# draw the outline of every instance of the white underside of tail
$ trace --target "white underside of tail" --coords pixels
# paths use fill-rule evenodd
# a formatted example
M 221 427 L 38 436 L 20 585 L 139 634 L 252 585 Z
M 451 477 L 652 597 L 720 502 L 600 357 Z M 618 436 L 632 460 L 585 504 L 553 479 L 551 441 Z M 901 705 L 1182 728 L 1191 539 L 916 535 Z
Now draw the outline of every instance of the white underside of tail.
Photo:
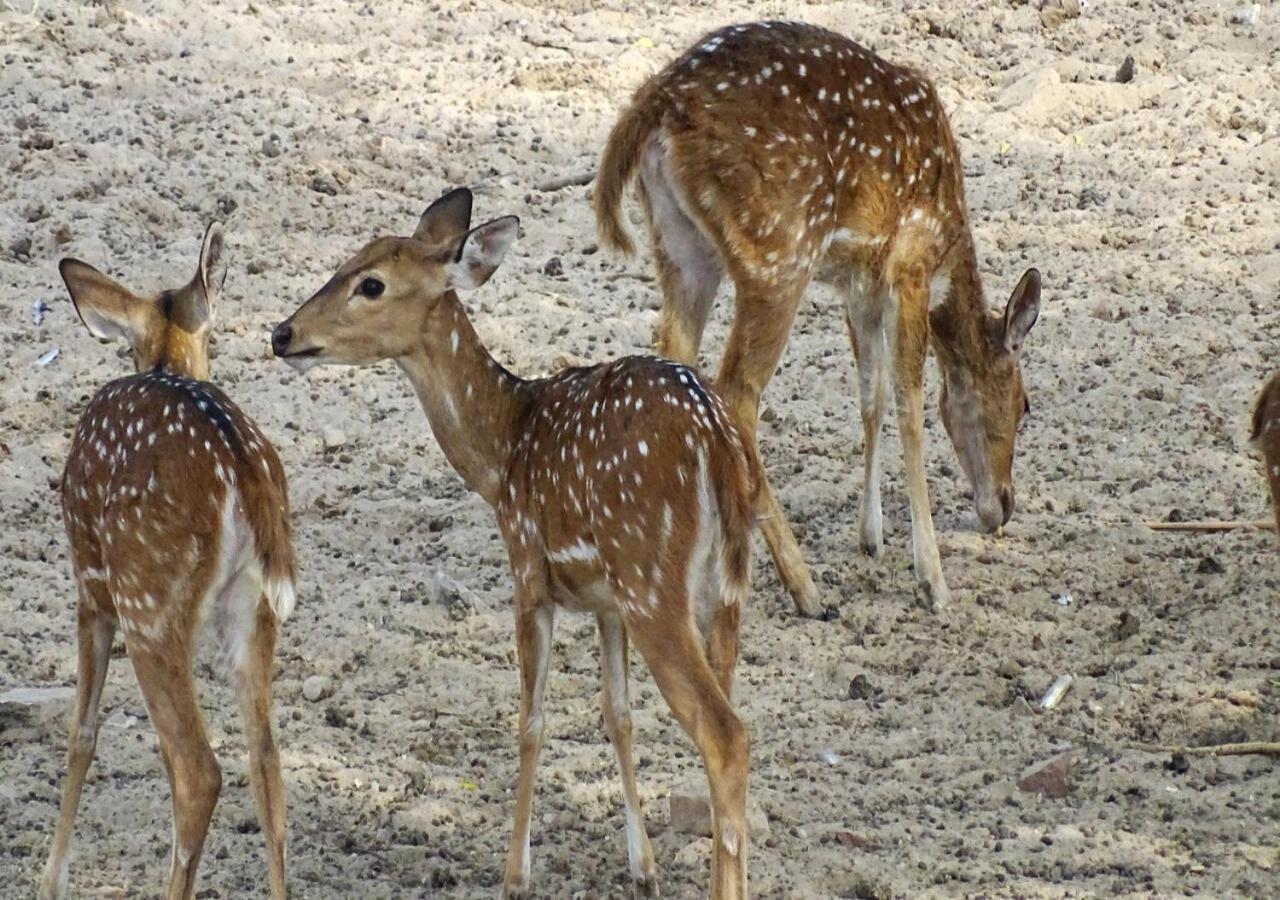
M 217 564 L 215 574 L 201 606 L 201 613 L 222 663 L 236 671 L 244 665 L 256 629 L 259 606 L 264 596 L 279 623 L 285 620 L 295 607 L 296 596 L 292 578 L 265 580 L 253 532 L 245 516 L 237 492 L 232 488 L 223 500 L 220 522 Z
M 292 578 L 273 578 L 267 580 L 263 587 L 263 592 L 278 622 L 283 622 L 291 615 L 296 603 L 296 598 L 294 582 Z

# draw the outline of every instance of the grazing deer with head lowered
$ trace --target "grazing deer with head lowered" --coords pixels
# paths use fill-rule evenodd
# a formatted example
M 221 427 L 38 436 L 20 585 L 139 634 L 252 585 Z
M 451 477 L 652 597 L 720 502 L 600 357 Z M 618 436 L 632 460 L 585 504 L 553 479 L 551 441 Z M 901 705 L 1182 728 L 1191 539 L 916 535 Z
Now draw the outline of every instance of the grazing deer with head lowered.
M 736 899 L 746 895 L 748 735 L 730 702 L 741 606 L 748 588 L 750 531 L 759 467 L 722 401 L 687 367 L 647 357 L 633 357 L 526 381 L 500 367 L 482 345 L 454 291 L 481 286 L 491 277 L 517 233 L 518 219 L 506 216 L 471 229 L 471 193 L 463 189 L 449 192 L 426 209 L 412 237 L 381 237 L 363 248 L 272 334 L 275 353 L 302 371 L 322 363 L 363 365 L 390 358 L 409 376 L 443 452 L 465 482 L 494 508 L 513 572 L 521 699 L 519 713 L 520 760 L 514 824 L 502 888 L 503 897 L 526 896 L 530 885 L 529 839 L 535 769 L 543 740 L 543 692 L 550 658 L 554 610 L 558 607 L 595 613 L 600 634 L 604 721 L 621 769 L 630 870 L 637 895 L 656 895 L 655 867 L 635 785 L 628 692 L 628 641 L 635 642 L 674 714 L 702 755 L 709 781 L 714 824 L 711 896 Z
M 270 442 L 236 405 L 208 381 L 208 345 L 215 301 L 226 273 L 221 229 L 215 223 L 206 232 L 196 275 L 186 286 L 143 299 L 82 261 L 63 259 L 59 268 L 81 320 L 97 338 L 122 338 L 131 349 L 137 374 L 107 383 L 91 400 L 77 425 L 62 480 L 62 509 L 78 591 L 78 676 L 67 776 L 56 833 L 38 896 L 45 900 L 62 897 L 66 892 L 69 842 L 83 786 L 96 746 L 98 709 L 114 633 L 119 625 L 160 746 L 171 789 L 174 821 L 168 900 L 187 900 L 195 895 L 197 869 L 222 779 L 197 702 L 192 663 L 201 624 L 207 622 L 237 680 L 250 758 L 249 774 L 266 843 L 271 895 L 285 898 L 285 799 L 271 721 L 271 671 L 277 627 L 293 608 L 295 568 L 284 471 Z
M 1262 454 L 1278 532 L 1280 532 L 1280 371 L 1271 376 L 1258 395 L 1253 413 L 1250 442 Z
M 861 546 L 872 556 L 882 551 L 880 438 L 891 379 L 895 391 L 912 521 L 915 572 L 936 610 L 949 599 L 933 529 L 924 464 L 923 369 L 930 337 L 942 372 L 941 415 L 973 490 L 979 521 L 991 531 L 1007 523 L 1014 509 L 1012 464 L 1017 426 L 1028 407 L 1018 355 L 1039 310 L 1040 277 L 1028 269 L 1000 316 L 987 313 L 967 214 L 960 157 L 941 102 L 929 80 L 829 31 L 804 24 L 768 22 L 728 27 L 710 34 L 640 87 L 608 139 L 593 199 L 603 245 L 629 253 L 634 248 L 620 217 L 622 194 L 636 172 L 664 300 L 656 338 L 659 352 L 678 361 L 694 363 L 718 285 L 726 271 L 736 287 L 736 312 L 717 384 L 752 443 L 761 396 L 778 362 L 804 289 L 815 278 L 834 283 L 845 295 L 846 320 L 859 372 L 864 434 L 864 485 L 860 513 Z M 766 484 L 762 494 L 762 531 L 783 580 L 803 613 L 817 611 L 814 586 L 776 499 Z

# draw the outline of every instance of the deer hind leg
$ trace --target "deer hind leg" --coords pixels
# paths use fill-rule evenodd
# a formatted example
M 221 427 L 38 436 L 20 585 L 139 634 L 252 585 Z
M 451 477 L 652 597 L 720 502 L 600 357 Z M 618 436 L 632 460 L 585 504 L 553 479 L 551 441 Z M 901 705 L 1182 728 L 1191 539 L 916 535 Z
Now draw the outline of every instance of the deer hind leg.
M 682 189 L 676 181 L 665 141 L 661 137 L 650 142 L 642 159 L 638 193 L 648 218 L 652 247 L 663 297 L 663 302 L 654 345 L 661 356 L 689 365 L 695 365 L 703 334 L 724 270 L 717 250 L 689 213 Z
M 157 733 L 170 784 L 174 818 L 171 869 L 167 900 L 190 900 L 195 894 L 197 868 L 202 854 L 209 824 L 221 787 L 221 771 L 208 739 L 202 715 L 198 707 L 189 654 L 169 644 L 162 649 L 152 649 L 144 637 L 131 641 L 131 632 L 126 631 L 127 645 L 152 723 Z
M 537 764 L 543 741 L 543 696 L 550 657 L 553 625 L 553 608 L 544 589 L 535 590 L 517 580 L 516 633 L 521 680 L 521 698 L 519 716 L 520 760 L 514 821 L 501 894 L 502 898 L 522 898 L 528 895 L 530 884 L 530 830 L 533 794 Z
M 918 582 L 926 589 L 931 610 L 939 611 L 949 603 L 949 592 L 944 578 L 932 519 L 924 461 L 923 392 L 923 374 L 928 342 L 928 316 L 929 288 L 923 275 L 916 266 L 898 280 L 898 310 L 895 343 L 894 374 L 900 435 L 903 448 L 905 472 L 912 519 L 912 538 L 915 574 Z
M 632 751 L 632 725 L 628 687 L 629 669 L 627 635 L 620 617 L 614 614 L 598 614 L 597 619 L 600 635 L 602 682 L 602 708 L 605 727 L 615 751 L 621 775 L 624 800 L 629 866 L 635 897 L 656 897 L 658 893 L 654 856 L 647 834 L 635 778 L 635 766 Z
M 713 848 L 710 896 L 716 900 L 738 900 L 747 896 L 747 848 L 746 795 L 749 765 L 749 737 L 709 663 L 701 639 L 688 615 L 665 617 L 663 627 L 656 628 L 652 619 L 640 617 L 629 629 L 656 682 L 677 720 L 690 736 L 702 757 L 709 785 L 713 825 Z M 663 604 L 665 608 L 678 608 L 681 604 Z
M 283 900 L 287 895 L 285 859 L 286 849 L 285 795 L 278 752 L 274 738 L 271 718 L 272 696 L 272 672 L 277 626 L 275 618 L 265 597 L 261 596 L 255 581 L 253 595 L 257 601 L 252 628 L 236 666 L 237 691 L 241 707 L 249 756 L 249 776 L 261 830 L 265 839 L 271 896 L 276 900 Z
M 895 312 L 886 309 L 888 297 L 884 291 L 870 288 L 861 277 L 854 276 L 845 299 L 846 311 L 845 316 L 859 377 L 861 418 L 864 435 L 863 455 L 864 481 L 859 513 L 859 531 L 862 549 L 870 556 L 879 556 L 883 550 L 883 525 L 881 495 L 882 452 L 881 437 L 887 412 L 890 387 L 890 342 L 896 333 Z
M 760 398 L 779 361 L 807 281 L 802 279 L 783 286 L 755 284 L 738 278 L 735 316 L 717 383 L 720 390 L 748 440 L 755 444 Z M 820 608 L 816 589 L 790 526 L 767 478 L 762 483 L 758 501 L 759 525 L 778 572 L 799 613 L 809 617 L 817 616 Z
M 98 731 L 98 709 L 109 662 L 111 644 L 115 629 L 115 620 L 108 614 L 95 611 L 102 608 L 82 582 L 80 603 L 78 609 L 78 667 L 75 706 L 70 726 L 67 773 L 54 840 L 39 889 L 39 900 L 56 900 L 65 896 L 68 877 L 68 856 L 71 836 L 86 776 L 94 756 Z

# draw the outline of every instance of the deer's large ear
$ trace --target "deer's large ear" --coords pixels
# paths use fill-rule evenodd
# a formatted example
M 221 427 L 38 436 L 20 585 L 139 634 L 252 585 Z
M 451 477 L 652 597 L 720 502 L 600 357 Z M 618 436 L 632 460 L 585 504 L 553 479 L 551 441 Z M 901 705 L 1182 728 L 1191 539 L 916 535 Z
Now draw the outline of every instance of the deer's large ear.
M 452 289 L 468 289 L 482 286 L 498 267 L 518 232 L 519 220 L 516 216 L 508 216 L 490 221 L 468 232 L 460 241 L 452 261 L 446 264 L 447 288 Z
M 1041 291 L 1041 277 L 1037 269 L 1029 268 L 1024 274 L 1012 293 L 1005 310 L 1003 348 L 1006 352 L 1015 355 L 1019 353 L 1029 332 L 1036 322 L 1039 315 Z
M 458 188 L 445 194 L 431 204 L 423 214 L 413 235 L 414 239 L 431 246 L 451 243 L 466 232 L 470 226 L 473 197 L 471 191 L 465 188 Z
M 211 319 L 215 300 L 220 297 L 228 269 L 228 263 L 222 226 L 217 222 L 211 222 L 207 229 L 202 244 L 199 266 L 199 274 L 209 305 Z
M 81 321 L 94 336 L 100 339 L 120 338 L 132 344 L 145 330 L 148 318 L 153 311 L 153 304 L 140 299 L 126 288 L 88 264 L 72 258 L 64 258 L 59 264 L 59 269 Z
M 193 332 L 213 321 L 216 302 L 220 298 L 228 267 L 224 236 L 220 223 L 214 222 L 209 225 L 203 238 L 197 273 L 192 285 L 193 290 L 186 293 L 187 309 L 183 310 L 181 327 Z

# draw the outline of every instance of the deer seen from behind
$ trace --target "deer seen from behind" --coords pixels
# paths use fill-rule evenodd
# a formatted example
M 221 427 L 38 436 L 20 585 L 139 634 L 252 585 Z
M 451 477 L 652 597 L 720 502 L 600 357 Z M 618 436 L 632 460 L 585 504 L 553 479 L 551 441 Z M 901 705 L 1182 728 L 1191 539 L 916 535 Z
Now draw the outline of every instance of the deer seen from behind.
M 115 631 L 119 627 L 158 740 L 172 795 L 173 839 L 167 899 L 188 900 L 195 895 L 197 869 L 222 779 L 198 704 L 191 663 L 205 623 L 236 680 L 250 757 L 249 775 L 266 844 L 271 896 L 285 898 L 285 798 L 271 721 L 272 665 L 277 629 L 293 608 L 295 571 L 285 475 L 273 447 L 250 418 L 208 380 L 208 338 L 226 270 L 222 230 L 215 223 L 206 232 L 196 274 L 186 286 L 144 299 L 82 261 L 63 259 L 59 268 L 81 320 L 95 337 L 123 339 L 132 352 L 136 374 L 109 382 L 92 397 L 75 430 L 61 485 L 62 511 L 78 593 L 78 670 L 66 780 L 54 841 L 39 891 L 41 900 L 64 897 L 67 888 L 69 844 L 84 782 L 95 751 L 100 701 Z
M 929 80 L 831 31 L 798 23 L 764 22 L 728 27 L 709 34 L 640 87 L 612 130 L 597 177 L 594 200 L 602 245 L 624 252 L 634 249 L 621 218 L 622 195 L 633 178 L 645 213 L 664 302 L 655 342 L 661 355 L 694 364 L 718 286 L 727 273 L 735 288 L 735 315 L 716 384 L 753 444 L 761 395 L 777 366 L 805 287 L 815 279 L 831 283 L 844 295 L 845 317 L 858 369 L 862 407 L 864 483 L 859 519 L 862 547 L 873 556 L 882 552 L 881 434 L 892 384 L 903 450 L 911 515 L 915 573 L 935 611 L 949 600 L 932 521 L 924 463 L 923 371 L 930 339 L 942 373 L 941 417 L 973 490 L 978 519 L 990 531 L 1007 524 L 1014 510 L 1012 467 L 1017 426 L 1029 407 L 1019 366 L 1020 352 L 1040 310 L 1040 276 L 1027 269 L 1001 315 L 987 312 L 966 205 L 960 155 L 939 97 Z M 819 609 L 814 585 L 776 498 L 766 484 L 761 494 L 761 526 L 772 556 L 800 612 L 812 615 Z
M 724 403 L 689 368 L 651 358 L 632 357 L 528 381 L 500 367 L 480 342 L 455 291 L 481 286 L 491 277 L 517 233 L 517 219 L 506 216 L 471 229 L 471 193 L 456 189 L 428 207 L 411 237 L 381 237 L 363 248 L 272 334 L 275 353 L 301 371 L 320 364 L 364 365 L 393 359 L 413 384 L 441 449 L 465 482 L 494 508 L 512 569 L 521 697 L 519 711 L 519 771 L 512 833 L 501 895 L 522 898 L 530 889 L 530 831 L 535 771 L 544 736 L 543 696 L 557 608 L 593 613 L 599 626 L 604 722 L 621 770 L 630 873 L 637 896 L 657 895 L 656 869 L 635 784 L 628 688 L 628 645 L 634 641 L 671 709 L 700 752 L 710 785 L 714 837 L 710 896 L 725 899 L 746 897 L 748 736 L 730 701 L 741 608 L 748 587 L 750 530 L 759 469 Z

